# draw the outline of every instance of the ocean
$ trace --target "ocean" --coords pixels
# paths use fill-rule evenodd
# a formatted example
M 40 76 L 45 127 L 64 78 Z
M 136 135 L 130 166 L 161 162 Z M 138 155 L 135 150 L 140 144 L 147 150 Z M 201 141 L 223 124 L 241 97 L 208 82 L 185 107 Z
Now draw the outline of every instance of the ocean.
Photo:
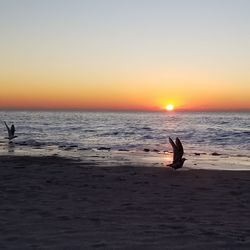
M 185 152 L 191 159 L 207 159 L 208 162 L 214 161 L 215 157 L 222 159 L 226 159 L 225 163 L 235 163 L 230 169 L 250 169 L 250 113 L 246 112 L 235 112 L 231 113 L 227 112 L 99 112 L 67 111 L 0 111 L 0 120 L 2 124 L 0 127 L 0 154 L 50 154 L 72 155 L 80 157 L 88 151 L 94 152 L 101 151 L 106 151 L 115 153 L 122 152 L 133 157 L 140 155 L 140 157 L 148 162 L 152 159 L 163 159 L 162 157 L 168 155 L 167 161 L 171 160 L 171 148 L 168 142 L 168 137 L 174 138 L 179 137 L 183 144 Z M 15 123 L 17 137 L 14 144 L 10 147 L 6 138 L 7 132 L 3 120 L 10 124 Z

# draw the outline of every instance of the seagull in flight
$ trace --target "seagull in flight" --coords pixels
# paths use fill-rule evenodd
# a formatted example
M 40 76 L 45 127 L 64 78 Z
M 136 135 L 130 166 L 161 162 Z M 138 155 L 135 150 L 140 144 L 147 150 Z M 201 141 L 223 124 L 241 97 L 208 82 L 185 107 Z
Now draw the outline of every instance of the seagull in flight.
M 172 163 L 167 166 L 169 166 L 175 169 L 177 169 L 182 168 L 184 163 L 186 159 L 182 157 L 184 153 L 184 150 L 181 142 L 179 138 L 177 137 L 175 141 L 175 143 L 169 136 L 169 141 L 173 149 L 173 161 Z
M 11 126 L 11 128 L 9 128 L 9 127 L 5 121 L 4 122 L 4 123 L 8 131 L 8 137 L 5 138 L 10 140 L 8 141 L 11 142 L 11 140 L 17 137 L 18 136 L 13 135 L 15 134 L 15 127 L 13 123 Z

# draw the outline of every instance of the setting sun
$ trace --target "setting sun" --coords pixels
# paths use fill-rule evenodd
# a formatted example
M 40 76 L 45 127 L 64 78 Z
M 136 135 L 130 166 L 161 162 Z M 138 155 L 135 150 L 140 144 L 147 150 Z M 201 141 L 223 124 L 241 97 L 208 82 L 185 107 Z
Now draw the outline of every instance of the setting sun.
M 172 104 L 168 104 L 166 107 L 166 110 L 169 111 L 173 111 L 174 110 L 174 106 Z

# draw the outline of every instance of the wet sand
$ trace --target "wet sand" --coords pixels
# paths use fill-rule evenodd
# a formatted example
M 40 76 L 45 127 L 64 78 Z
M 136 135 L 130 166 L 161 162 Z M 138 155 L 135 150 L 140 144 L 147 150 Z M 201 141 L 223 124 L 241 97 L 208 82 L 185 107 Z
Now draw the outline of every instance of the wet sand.
M 126 166 L 122 165 L 101 167 L 93 161 L 85 162 L 58 157 L 3 156 L 0 157 L 0 249 L 92 249 L 250 249 L 250 171 L 186 170 L 175 171 L 166 167 Z

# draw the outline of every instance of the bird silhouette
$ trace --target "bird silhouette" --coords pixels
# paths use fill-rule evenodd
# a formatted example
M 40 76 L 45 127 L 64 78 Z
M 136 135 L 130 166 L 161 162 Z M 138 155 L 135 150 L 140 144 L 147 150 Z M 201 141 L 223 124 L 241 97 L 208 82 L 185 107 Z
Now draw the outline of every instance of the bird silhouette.
M 8 141 L 10 141 L 15 138 L 18 137 L 14 135 L 15 133 L 15 127 L 13 123 L 11 126 L 11 128 L 9 128 L 9 127 L 5 121 L 4 122 L 4 123 L 7 129 L 8 133 L 8 137 L 5 138 L 10 140 Z
M 184 150 L 181 142 L 179 138 L 177 137 L 175 141 L 175 143 L 169 136 L 169 141 L 173 149 L 173 162 L 170 164 L 167 165 L 175 169 L 177 169 L 182 168 L 184 163 L 186 159 L 187 158 L 183 158 Z

